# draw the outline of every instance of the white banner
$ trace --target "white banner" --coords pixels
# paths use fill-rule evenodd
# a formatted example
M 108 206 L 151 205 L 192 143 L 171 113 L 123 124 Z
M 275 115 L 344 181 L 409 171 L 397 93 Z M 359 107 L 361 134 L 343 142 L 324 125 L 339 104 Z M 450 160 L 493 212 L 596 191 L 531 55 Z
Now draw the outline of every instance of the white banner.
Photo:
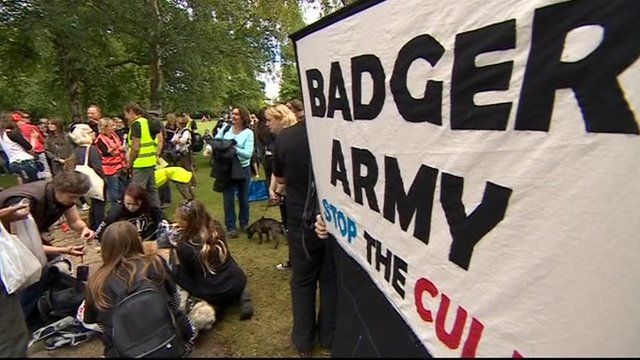
M 295 37 L 314 170 L 323 216 L 342 247 L 364 267 L 433 356 L 557 356 L 640 355 L 640 280 L 640 147 L 637 115 L 640 105 L 640 2 L 632 0 L 517 1 L 511 0 L 448 1 L 444 0 L 389 0 L 362 7 Z

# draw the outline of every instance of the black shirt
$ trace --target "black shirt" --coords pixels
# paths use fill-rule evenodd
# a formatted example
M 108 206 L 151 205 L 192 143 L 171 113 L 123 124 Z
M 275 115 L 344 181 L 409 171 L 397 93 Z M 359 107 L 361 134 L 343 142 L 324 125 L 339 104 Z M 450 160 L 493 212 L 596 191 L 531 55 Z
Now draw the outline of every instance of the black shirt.
M 149 129 L 152 139 L 155 139 L 156 135 L 162 131 L 162 125 L 159 121 L 151 119 L 148 119 Z M 131 134 L 132 138 L 141 138 L 141 130 L 140 123 L 138 122 L 134 122 L 131 127 Z
M 286 185 L 286 196 L 285 201 L 287 209 L 287 226 L 300 225 L 303 219 L 303 213 L 309 185 L 309 168 L 311 160 L 306 127 L 304 123 L 300 122 L 290 127 L 282 130 L 276 137 L 274 144 L 274 151 L 273 172 L 276 177 L 284 178 Z
M 129 222 L 136 226 L 138 233 L 143 240 L 148 239 L 155 239 L 156 232 L 158 225 L 163 219 L 163 215 L 160 209 L 152 209 L 151 212 L 145 212 L 140 209 L 135 212 L 131 212 L 124 206 L 120 203 L 116 203 L 105 218 L 100 224 L 96 230 L 96 237 L 100 238 L 106 227 L 115 222 L 124 220 Z

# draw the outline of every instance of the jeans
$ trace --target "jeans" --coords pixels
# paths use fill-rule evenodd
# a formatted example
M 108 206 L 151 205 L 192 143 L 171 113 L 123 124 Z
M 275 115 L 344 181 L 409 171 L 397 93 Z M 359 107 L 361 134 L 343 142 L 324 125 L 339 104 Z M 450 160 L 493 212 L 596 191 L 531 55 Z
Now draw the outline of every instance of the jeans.
M 115 204 L 123 198 L 124 190 L 125 186 L 124 183 L 119 175 L 115 174 L 116 175 L 106 176 L 106 199 L 108 204 L 110 208 L 113 208 Z
M 246 179 L 240 180 L 235 180 L 231 181 L 229 186 L 223 193 L 223 201 L 225 221 L 226 229 L 229 231 L 236 229 L 235 194 L 237 190 L 239 205 L 239 212 L 238 216 L 241 230 L 249 226 L 249 208 L 248 195 L 251 176 L 250 166 L 247 166 L 242 169 Z
M 312 350 L 315 344 L 316 334 L 320 347 L 330 350 L 336 325 L 337 301 L 337 282 L 335 266 L 333 259 L 333 248 L 335 240 L 330 238 L 323 240 L 318 239 L 312 229 L 304 230 L 299 226 L 291 226 L 287 234 L 290 251 L 292 275 L 290 284 L 292 301 L 293 323 L 291 340 L 299 352 L 308 352 Z M 316 318 L 316 294 L 318 287 L 320 299 Z M 308 250 L 309 258 L 305 251 L 304 246 Z M 305 232 L 303 248 L 303 230 Z
M 9 164 L 9 168 L 10 172 L 20 177 L 24 183 L 34 182 L 39 180 L 38 176 L 39 170 L 38 162 L 35 160 L 24 160 L 22 161 L 13 162 Z

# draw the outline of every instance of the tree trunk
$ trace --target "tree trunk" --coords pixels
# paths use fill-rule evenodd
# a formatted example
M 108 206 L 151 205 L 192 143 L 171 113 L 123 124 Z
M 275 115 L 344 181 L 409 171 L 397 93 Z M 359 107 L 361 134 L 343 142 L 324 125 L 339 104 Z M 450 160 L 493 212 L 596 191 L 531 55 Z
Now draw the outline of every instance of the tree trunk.
M 81 103 L 79 98 L 80 94 L 79 88 L 80 86 L 80 82 L 73 69 L 73 65 L 70 56 L 70 52 L 63 35 L 57 34 L 53 38 L 53 44 L 58 56 L 58 66 L 65 88 L 65 92 L 69 101 L 72 120 L 80 119 L 83 113 Z
M 156 110 L 160 110 L 162 106 L 161 101 L 162 73 L 161 46 L 160 47 L 161 37 L 161 21 L 158 3 L 158 0 L 148 0 L 148 5 L 152 14 L 153 28 L 152 35 L 150 39 L 150 64 L 151 68 L 150 85 L 150 104 L 152 109 Z

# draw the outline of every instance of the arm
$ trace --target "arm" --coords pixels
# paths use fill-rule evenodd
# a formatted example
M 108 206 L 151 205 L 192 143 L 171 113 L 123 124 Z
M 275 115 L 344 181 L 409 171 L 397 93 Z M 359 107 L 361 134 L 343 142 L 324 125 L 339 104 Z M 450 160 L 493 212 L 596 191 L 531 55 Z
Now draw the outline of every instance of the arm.
M 130 150 L 129 155 L 129 159 L 128 163 L 130 167 L 132 167 L 139 154 L 140 146 L 141 143 L 139 138 L 132 137 Z
M 29 152 L 33 150 L 33 147 L 30 142 L 26 140 L 22 134 L 16 131 L 7 131 L 7 134 L 8 138 L 17 143 L 26 151 Z
M 122 213 L 123 208 L 122 204 L 118 203 L 110 210 L 104 220 L 100 224 L 96 230 L 95 237 L 99 239 L 106 228 L 108 226 L 113 223 L 119 219 Z
M 99 155 L 95 146 L 91 146 L 85 151 L 89 151 L 89 161 L 90 165 L 99 176 L 104 180 L 106 176 L 103 169 L 100 155 Z
M 240 158 L 241 157 L 245 158 L 249 158 L 253 155 L 254 147 L 254 138 L 253 133 L 250 129 L 248 132 L 248 137 L 246 133 L 245 136 L 246 136 L 245 140 L 242 145 L 242 147 L 238 146 L 236 146 L 236 151 Z
M 58 162 L 61 160 L 59 156 L 53 150 L 53 137 L 51 137 L 46 140 L 45 145 L 45 155 L 53 161 Z
M 89 241 L 93 239 L 95 235 L 93 231 L 87 227 L 86 223 L 81 219 L 76 206 L 74 206 L 66 210 L 64 214 L 70 227 L 75 231 L 80 234 L 81 238 L 85 240 L 85 241 Z

